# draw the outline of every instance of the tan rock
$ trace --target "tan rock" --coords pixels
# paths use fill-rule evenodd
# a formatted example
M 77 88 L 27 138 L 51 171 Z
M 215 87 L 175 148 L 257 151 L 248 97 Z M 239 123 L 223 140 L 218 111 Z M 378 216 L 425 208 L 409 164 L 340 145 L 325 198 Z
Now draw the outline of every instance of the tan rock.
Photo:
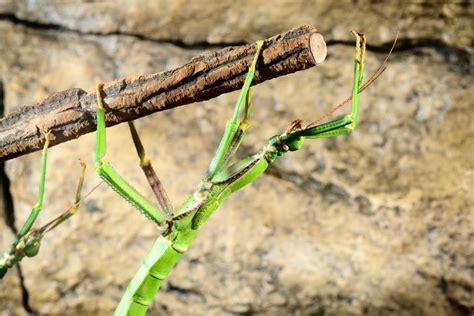
M 279 159 L 264 176 L 229 198 L 203 229 L 155 299 L 151 314 L 184 315 L 218 315 L 234 313 L 260 313 L 266 315 L 462 315 L 473 309 L 474 266 L 472 238 L 474 223 L 472 143 L 473 79 L 461 55 L 450 49 L 419 48 L 395 53 L 382 77 L 361 96 L 360 124 L 352 136 L 323 140 L 307 140 L 302 150 Z M 45 237 L 39 256 L 22 261 L 31 307 L 44 314 L 97 315 L 110 314 L 158 233 L 154 226 L 104 184 L 83 202 L 78 214 Z M 34 30 L 4 22 L 0 26 L 2 80 L 7 111 L 40 99 L 53 92 L 73 87 L 89 89 L 98 81 L 159 71 L 185 62 L 199 51 L 122 35 L 94 36 L 59 30 Z M 47 10 L 54 23 L 84 31 L 128 32 L 187 42 L 222 42 L 249 41 L 286 29 L 286 23 L 293 23 L 293 3 L 272 13 L 250 4 L 240 11 L 224 3 L 214 9 L 215 13 L 204 26 L 183 18 L 176 29 L 168 28 L 173 7 L 163 8 L 162 18 L 146 26 L 142 13 L 157 14 L 150 8 L 129 7 L 130 21 L 110 18 L 119 10 L 109 1 L 105 10 L 87 2 L 65 12 L 67 5 L 37 8 L 31 18 L 40 21 Z M 232 93 L 201 104 L 191 105 L 147 117 L 136 122 L 147 151 L 175 206 L 193 191 L 211 159 L 238 94 Z M 243 145 L 241 157 L 256 152 L 268 137 L 283 131 L 292 119 L 315 120 L 351 93 L 353 46 L 330 44 L 328 60 L 320 67 L 261 84 L 255 88 L 250 132 Z M 79 169 L 78 158 L 82 158 L 89 164 L 85 193 L 100 181 L 93 171 L 94 134 L 50 149 L 44 211 L 38 221 L 43 224 L 72 204 Z M 338 22 L 329 37 L 354 27 L 367 30 L 370 45 L 390 41 L 393 23 L 373 13 L 374 19 L 356 19 L 357 10 L 325 4 L 316 8 L 306 5 L 299 11 L 303 17 L 314 9 L 329 13 L 317 24 L 328 27 Z M 18 224 L 24 221 L 36 199 L 40 157 L 38 152 L 7 162 Z M 127 127 L 121 125 L 108 129 L 108 158 L 120 173 L 150 198 L 154 199 L 140 170 Z M 19 307 L 17 282 L 12 272 L 7 280 L 12 297 L 3 296 L 3 280 L 0 297 L 8 308 Z M 403 35 L 415 40 L 426 37 L 438 40 L 441 35 L 422 31 L 432 27 L 407 16 L 421 27 Z M 367 55 L 367 73 L 373 71 L 386 55 L 369 51 Z M 104 17 L 93 24 L 79 21 L 92 7 Z M 18 17 L 34 10 L 12 4 Z M 387 5 L 381 16 L 388 16 L 398 8 Z M 347 12 L 345 18 L 336 18 L 333 12 Z M 268 15 L 281 20 L 254 19 Z M 194 5 L 188 6 L 181 14 L 187 16 Z M 211 9 L 201 5 L 203 16 Z M 350 112 L 347 106 L 339 115 Z
M 0 13 L 10 14 L 24 21 L 66 28 L 84 33 L 105 34 L 117 33 L 138 35 L 159 40 L 180 42 L 188 44 L 211 43 L 236 43 L 253 41 L 283 32 L 299 24 L 308 23 L 317 25 L 328 40 L 349 40 L 349 29 L 374 30 L 371 40 L 372 45 L 386 44 L 392 40 L 398 29 L 402 39 L 412 42 L 433 45 L 441 43 L 464 48 L 471 45 L 471 31 L 474 26 L 472 5 L 469 1 L 443 2 L 421 1 L 383 1 L 375 2 L 367 0 L 355 2 L 346 0 L 336 2 L 328 0 L 315 2 L 309 1 L 287 1 L 279 0 L 270 2 L 251 0 L 239 1 L 225 0 L 210 2 L 202 0 L 196 1 L 149 1 L 145 0 L 135 1 L 126 0 L 101 2 L 79 1 L 57 1 L 45 2 L 20 0 L 0 2 Z

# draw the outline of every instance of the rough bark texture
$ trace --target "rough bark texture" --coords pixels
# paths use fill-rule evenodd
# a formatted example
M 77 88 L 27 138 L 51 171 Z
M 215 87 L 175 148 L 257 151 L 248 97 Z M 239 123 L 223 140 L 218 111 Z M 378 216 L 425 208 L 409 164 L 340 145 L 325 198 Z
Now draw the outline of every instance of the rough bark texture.
M 469 316 L 473 313 L 474 263 L 474 162 L 474 101 L 472 55 L 473 6 L 467 1 L 273 1 L 271 6 L 261 1 L 209 1 L 123 1 L 93 3 L 21 1 L 10 2 L 9 18 L 0 23 L 0 78 L 4 86 L 6 114 L 14 112 L 17 106 L 36 102 L 55 92 L 76 87 L 92 88 L 95 83 L 175 68 L 208 49 L 256 41 L 304 23 L 316 24 L 328 43 L 328 57 L 321 67 L 265 82 L 255 87 L 248 135 L 239 154 L 243 157 L 255 153 L 268 137 L 285 130 L 288 123 L 298 118 L 311 122 L 351 93 L 354 49 L 351 28 L 368 35 L 367 74 L 380 64 L 398 28 L 402 39 L 382 77 L 362 95 L 359 126 L 351 136 L 320 140 L 307 140 L 301 150 L 278 159 L 267 174 L 229 198 L 210 219 L 155 298 L 150 315 L 269 315 Z M 22 261 L 24 282 L 13 272 L 0 282 L 0 315 L 27 315 L 26 306 L 45 315 L 111 315 L 128 282 L 158 234 L 155 227 L 104 184 L 82 204 L 78 214 L 45 238 L 39 256 Z M 209 165 L 237 97 L 236 91 L 194 106 L 176 108 L 142 118 L 136 124 L 146 150 L 174 205 L 180 204 L 192 191 Z M 44 210 L 39 219 L 42 224 L 66 209 L 73 200 L 79 169 L 79 156 L 93 166 L 94 134 L 55 147 L 50 150 Z M 6 172 L 10 180 L 17 227 L 24 221 L 36 199 L 40 157 L 37 152 L 6 162 Z M 108 148 L 107 158 L 119 173 L 153 201 L 153 196 L 140 169 L 126 123 L 107 128 Z M 13 237 L 10 230 L 0 221 L 0 243 L 7 247 Z M 85 184 L 85 193 L 100 180 L 90 167 Z M 30 302 L 22 304 L 22 282 Z M 349 112 L 348 106 L 337 113 L 343 115 Z
M 183 66 L 160 73 L 118 80 L 104 84 L 103 94 L 107 108 L 106 119 L 107 126 L 111 126 L 145 116 L 158 111 L 166 110 L 182 105 L 209 99 L 225 93 L 239 89 L 242 85 L 255 52 L 255 43 L 238 47 L 229 47 L 222 50 L 204 54 L 194 58 Z M 87 92 L 81 89 L 74 88 L 54 94 L 37 104 L 24 107 L 0 120 L 0 161 L 9 159 L 41 149 L 44 143 L 43 131 L 51 131 L 51 147 L 95 130 L 95 111 L 97 107 L 95 90 Z M 253 84 L 309 68 L 324 60 L 327 52 L 323 37 L 316 32 L 316 27 L 304 25 L 265 40 Z

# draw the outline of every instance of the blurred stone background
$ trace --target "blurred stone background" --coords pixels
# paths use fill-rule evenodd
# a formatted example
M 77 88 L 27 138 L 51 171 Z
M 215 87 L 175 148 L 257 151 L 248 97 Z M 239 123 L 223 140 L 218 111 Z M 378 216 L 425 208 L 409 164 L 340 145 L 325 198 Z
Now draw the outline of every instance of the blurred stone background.
M 96 82 L 162 71 L 180 65 L 201 52 L 254 41 L 276 34 L 306 22 L 317 26 L 328 42 L 328 58 L 321 66 L 258 85 L 254 91 L 253 126 L 239 155 L 244 156 L 255 153 L 267 138 L 284 130 L 292 119 L 314 120 L 351 93 L 353 42 L 350 29 L 366 32 L 368 39 L 367 74 L 376 69 L 386 55 L 396 33 L 400 29 L 400 42 L 390 61 L 388 70 L 361 98 L 360 124 L 353 136 L 322 140 L 308 140 L 301 151 L 283 156 L 260 179 L 229 198 L 204 228 L 156 297 L 149 315 L 471 315 L 474 311 L 474 198 L 473 121 L 474 101 L 472 56 L 474 15 L 472 1 L 215 1 L 0 1 L 0 80 L 4 115 L 55 92 L 74 87 L 92 89 Z M 0 315 L 110 315 L 128 283 L 158 234 L 154 226 L 104 184 L 83 203 L 78 214 L 46 237 L 38 256 L 21 262 L 21 276 L 13 269 L 0 284 Z M 136 123 L 151 159 L 176 207 L 193 191 L 212 157 L 238 93 L 232 93 L 204 103 L 185 106 L 143 118 Z M 62 212 L 72 203 L 79 170 L 78 157 L 90 165 L 85 184 L 85 193 L 100 181 L 93 171 L 94 135 L 90 134 L 50 149 L 44 210 L 39 219 L 40 225 Z M 13 240 L 12 225 L 20 227 L 35 202 L 40 168 L 40 152 L 9 161 L 4 166 L 0 204 L 0 244 L 5 249 Z M 108 129 L 108 158 L 123 176 L 153 199 L 136 157 L 126 124 Z M 337 115 L 350 112 L 348 106 Z

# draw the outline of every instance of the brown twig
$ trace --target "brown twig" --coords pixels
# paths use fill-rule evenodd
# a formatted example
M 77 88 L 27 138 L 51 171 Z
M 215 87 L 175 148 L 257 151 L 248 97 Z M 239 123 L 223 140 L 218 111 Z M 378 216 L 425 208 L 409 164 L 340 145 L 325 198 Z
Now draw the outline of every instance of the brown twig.
M 103 94 L 106 108 L 106 125 L 110 126 L 129 121 L 160 111 L 187 104 L 210 99 L 224 93 L 240 89 L 255 52 L 255 43 L 242 46 L 225 48 L 219 51 L 202 54 L 181 67 L 160 73 L 118 80 L 104 84 Z M 77 138 L 84 134 L 95 131 L 96 125 L 95 119 L 96 103 L 95 92 L 75 88 L 57 93 L 36 104 L 24 107 L 0 120 L 0 162 L 42 149 L 44 142 L 42 131 L 51 131 L 50 147 L 69 140 Z M 326 56 L 326 47 L 323 37 L 317 33 L 315 26 L 303 25 L 296 28 L 265 40 L 261 56 L 257 65 L 257 71 L 253 83 L 257 84 L 270 79 L 312 67 L 324 60 Z

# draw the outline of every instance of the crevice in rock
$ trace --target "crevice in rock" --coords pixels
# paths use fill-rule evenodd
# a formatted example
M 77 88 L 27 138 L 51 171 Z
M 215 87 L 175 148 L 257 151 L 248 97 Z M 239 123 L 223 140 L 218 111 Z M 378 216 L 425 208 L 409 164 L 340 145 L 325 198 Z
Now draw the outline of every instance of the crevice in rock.
M 193 289 L 189 289 L 183 288 L 179 286 L 172 284 L 170 281 L 168 282 L 167 291 L 174 292 L 176 292 L 180 294 L 181 295 L 187 296 L 192 295 L 196 295 L 202 298 L 203 296 L 201 293 Z
M 22 291 L 22 301 L 23 307 L 27 313 L 28 312 L 31 315 L 40 315 L 37 311 L 32 308 L 29 303 L 29 292 L 25 284 L 24 276 L 20 264 L 17 264 L 17 271 L 20 282 L 20 286 Z
M 15 235 L 17 234 L 17 230 L 15 226 L 15 221 L 13 201 L 12 196 L 10 190 L 10 182 L 8 177 L 5 171 L 5 163 L 0 161 L 0 189 L 2 190 L 0 193 L 0 197 L 2 200 L 0 203 L 4 208 L 4 218 L 6 226 L 10 228 Z M 0 82 L 0 117 L 4 117 L 4 95 L 3 84 L 4 83 Z
M 0 14 L 0 21 L 6 21 L 29 28 L 38 30 L 51 31 L 68 32 L 80 35 L 109 36 L 129 36 L 143 41 L 147 41 L 155 43 L 170 44 L 178 47 L 184 49 L 194 50 L 199 49 L 223 48 L 229 46 L 239 46 L 249 44 L 245 42 L 237 42 L 215 43 L 201 42 L 187 43 L 178 39 L 154 39 L 141 34 L 126 32 L 110 32 L 106 33 L 96 32 L 84 32 L 66 27 L 58 24 L 38 22 L 26 20 L 19 18 L 13 14 Z
M 448 303 L 459 316 L 465 316 L 470 315 L 470 312 L 468 307 L 462 304 L 457 300 L 451 296 L 448 290 L 448 284 L 447 280 L 443 277 L 442 277 L 439 284 L 441 291 L 446 299 Z
M 6 226 L 10 228 L 15 235 L 19 232 L 15 226 L 15 218 L 13 201 L 12 196 L 10 190 L 10 182 L 8 177 L 5 171 L 5 163 L 1 161 L 0 166 L 0 185 L 2 192 L 1 196 L 3 200 L 2 203 L 4 207 L 4 214 L 5 218 L 4 218 Z
M 351 199 L 351 196 L 345 188 L 332 182 L 323 182 L 319 181 L 310 175 L 302 175 L 293 171 L 283 170 L 274 164 L 270 164 L 268 168 L 265 171 L 264 175 L 273 177 L 279 181 L 287 182 L 296 188 L 301 192 L 310 196 L 314 196 L 314 192 L 319 192 L 324 199 L 328 204 L 332 204 L 339 200 L 347 200 Z M 245 144 L 241 144 L 239 151 L 241 157 L 248 157 L 256 153 L 255 149 L 251 146 Z
M 452 65 L 453 70 L 462 74 L 469 74 L 473 72 L 470 66 L 471 62 L 471 54 L 468 48 L 459 47 L 455 46 L 451 46 L 443 42 L 442 40 L 433 38 L 398 38 L 396 45 L 393 51 L 394 53 L 401 52 L 411 52 L 415 55 L 423 55 L 423 49 L 432 49 L 442 55 L 446 63 Z M 367 50 L 376 53 L 387 53 L 392 46 L 393 42 L 389 42 L 379 45 L 372 45 L 367 42 Z M 335 45 L 354 46 L 353 41 L 337 40 L 330 40 L 325 43 L 329 46 Z
M 122 32 L 118 31 L 105 33 L 101 32 L 85 32 L 78 30 L 69 28 L 59 24 L 39 22 L 22 19 L 11 13 L 4 13 L 0 15 L 0 21 L 8 21 L 15 24 L 34 29 L 67 32 L 83 35 L 107 36 L 120 35 L 133 37 L 140 40 L 158 43 L 165 43 L 174 45 L 183 49 L 204 49 L 221 48 L 229 46 L 238 46 L 248 44 L 247 42 L 229 42 L 215 43 L 203 42 L 187 43 L 178 39 L 156 39 L 148 37 L 144 35 L 128 32 Z M 460 56 L 464 59 L 469 58 L 470 55 L 468 49 L 449 45 L 441 40 L 432 38 L 399 38 L 394 52 L 410 51 L 419 48 L 432 48 L 445 54 L 448 52 L 455 55 Z M 377 45 L 373 45 L 367 42 L 367 50 L 379 53 L 385 53 L 389 51 L 392 45 L 392 41 Z M 329 46 L 337 45 L 354 46 L 353 40 L 329 40 L 325 43 Z
M 0 203 L 4 208 L 4 217 L 5 225 L 12 231 L 14 235 L 17 235 L 18 231 L 15 224 L 15 216 L 13 198 L 10 189 L 10 180 L 7 175 L 5 169 L 5 163 L 1 161 L 0 166 L 0 191 L 1 189 L 0 197 L 2 200 Z M 24 277 L 21 268 L 20 264 L 17 264 L 17 271 L 22 294 L 22 303 L 24 310 L 30 314 L 34 315 L 39 314 L 29 305 L 29 292 L 25 284 Z M 3 117 L 4 113 L 4 94 L 3 85 L 0 81 L 0 117 Z
M 43 23 L 37 22 L 21 19 L 15 16 L 14 14 L 3 13 L 1 14 L 0 15 L 0 21 L 7 21 L 16 24 L 22 25 L 29 28 L 32 28 L 40 30 L 51 30 L 64 31 L 68 31 L 68 29 L 62 26 L 55 24 L 47 23 Z
M 301 175 L 295 172 L 282 171 L 273 165 L 270 165 L 268 169 L 265 171 L 265 175 L 268 175 L 280 180 L 291 183 L 296 188 L 302 192 L 311 196 L 316 192 L 322 196 L 324 201 L 329 205 L 337 202 L 338 201 L 346 201 L 351 199 L 351 196 L 345 188 L 332 182 L 325 183 L 311 177 L 312 176 Z
M 410 51 L 415 49 L 424 47 L 428 48 L 441 49 L 450 49 L 458 53 L 468 53 L 467 50 L 459 47 L 447 45 L 446 43 L 441 40 L 433 38 L 402 38 L 398 37 L 396 47 L 394 48 L 394 52 Z M 367 50 L 380 53 L 385 53 L 389 51 L 393 43 L 392 41 L 378 45 L 374 45 L 367 42 Z M 347 40 L 330 40 L 325 43 L 329 46 L 334 45 L 339 45 L 354 46 L 354 42 Z

